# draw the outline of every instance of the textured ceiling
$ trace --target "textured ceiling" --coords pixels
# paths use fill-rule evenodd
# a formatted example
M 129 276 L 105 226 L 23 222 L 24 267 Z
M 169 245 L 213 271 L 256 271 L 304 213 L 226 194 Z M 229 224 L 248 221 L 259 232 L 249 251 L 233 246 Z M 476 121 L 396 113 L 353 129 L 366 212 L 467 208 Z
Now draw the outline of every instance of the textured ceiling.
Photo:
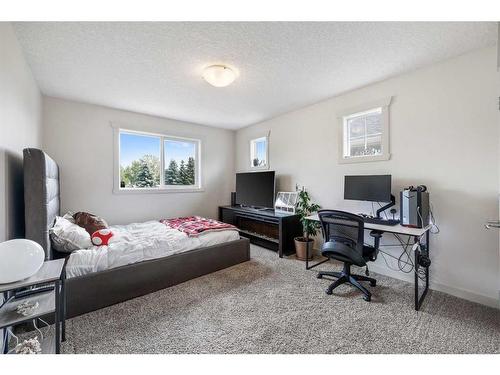
M 214 126 L 236 129 L 365 85 L 482 47 L 494 45 L 496 41 L 496 23 L 375 23 L 371 22 L 349 23 L 337 22 L 315 23 L 256 23 L 225 22 L 205 23 L 148 22 L 132 23 L 14 23 L 15 30 L 43 94 Z M 200 77 L 204 66 L 223 63 L 236 68 L 240 75 L 235 83 L 225 88 L 213 88 Z

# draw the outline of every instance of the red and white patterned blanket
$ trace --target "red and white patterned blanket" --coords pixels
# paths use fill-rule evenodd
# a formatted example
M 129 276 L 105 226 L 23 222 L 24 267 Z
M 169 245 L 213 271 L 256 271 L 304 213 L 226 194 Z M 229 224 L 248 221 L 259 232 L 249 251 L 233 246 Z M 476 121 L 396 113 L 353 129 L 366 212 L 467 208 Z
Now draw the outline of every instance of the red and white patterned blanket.
M 201 233 L 218 231 L 227 230 L 238 230 L 235 226 L 215 220 L 201 217 L 197 216 L 188 217 L 169 219 L 163 219 L 159 221 L 169 227 L 176 229 L 185 233 L 189 236 L 192 237 L 200 235 Z

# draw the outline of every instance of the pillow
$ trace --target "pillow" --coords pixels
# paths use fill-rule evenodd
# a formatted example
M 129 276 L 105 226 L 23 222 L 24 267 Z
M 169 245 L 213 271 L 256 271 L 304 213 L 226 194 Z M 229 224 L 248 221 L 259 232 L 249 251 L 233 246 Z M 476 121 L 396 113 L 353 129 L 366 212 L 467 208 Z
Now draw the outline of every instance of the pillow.
M 106 246 L 108 245 L 110 240 L 113 236 L 113 232 L 111 230 L 107 229 L 102 229 L 93 233 L 91 237 L 92 244 L 96 246 Z
M 65 219 L 69 221 L 70 223 L 75 224 L 76 224 L 74 219 L 73 217 L 73 213 L 72 213 L 68 211 L 63 217 Z
M 92 246 L 90 235 L 86 231 L 86 230 L 68 220 L 64 217 L 57 216 L 54 226 L 50 230 L 50 238 L 55 249 L 60 252 L 69 253 L 75 250 L 88 248 Z
M 76 224 L 83 228 L 87 231 L 90 236 L 95 232 L 101 229 L 107 229 L 108 225 L 105 220 L 95 215 L 85 212 L 78 212 L 73 215 Z

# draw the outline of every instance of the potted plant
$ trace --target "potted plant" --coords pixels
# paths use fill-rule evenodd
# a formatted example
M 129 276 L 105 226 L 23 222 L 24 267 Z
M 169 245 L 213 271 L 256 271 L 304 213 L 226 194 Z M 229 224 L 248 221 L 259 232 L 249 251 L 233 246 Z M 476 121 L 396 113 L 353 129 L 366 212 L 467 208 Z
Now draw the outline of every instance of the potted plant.
M 309 259 L 312 259 L 312 245 L 314 241 L 311 237 L 313 237 L 317 234 L 320 227 L 319 222 L 305 219 L 306 217 L 317 211 L 320 207 L 317 203 L 312 203 L 308 192 L 303 187 L 298 194 L 298 199 L 296 209 L 296 214 L 298 214 L 303 227 L 303 237 L 296 237 L 295 239 L 296 257 L 300 260 L 306 260 L 307 255 L 307 251 L 309 251 Z

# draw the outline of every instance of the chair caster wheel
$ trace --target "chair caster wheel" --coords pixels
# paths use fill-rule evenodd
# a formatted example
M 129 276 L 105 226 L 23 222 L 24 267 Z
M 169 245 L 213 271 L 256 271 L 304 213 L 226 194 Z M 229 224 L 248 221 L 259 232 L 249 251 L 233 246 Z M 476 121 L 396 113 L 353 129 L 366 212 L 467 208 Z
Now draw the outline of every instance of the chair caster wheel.
M 332 291 L 328 289 L 325 291 L 327 295 L 332 295 L 333 293 L 333 291 Z
M 319 279 L 322 279 L 323 275 L 322 275 L 318 273 L 316 277 Z
M 366 302 L 370 302 L 371 300 L 371 296 L 364 296 L 363 298 Z
M 370 286 L 373 287 L 377 286 L 376 285 L 376 281 L 372 281 L 371 283 L 370 281 Z

